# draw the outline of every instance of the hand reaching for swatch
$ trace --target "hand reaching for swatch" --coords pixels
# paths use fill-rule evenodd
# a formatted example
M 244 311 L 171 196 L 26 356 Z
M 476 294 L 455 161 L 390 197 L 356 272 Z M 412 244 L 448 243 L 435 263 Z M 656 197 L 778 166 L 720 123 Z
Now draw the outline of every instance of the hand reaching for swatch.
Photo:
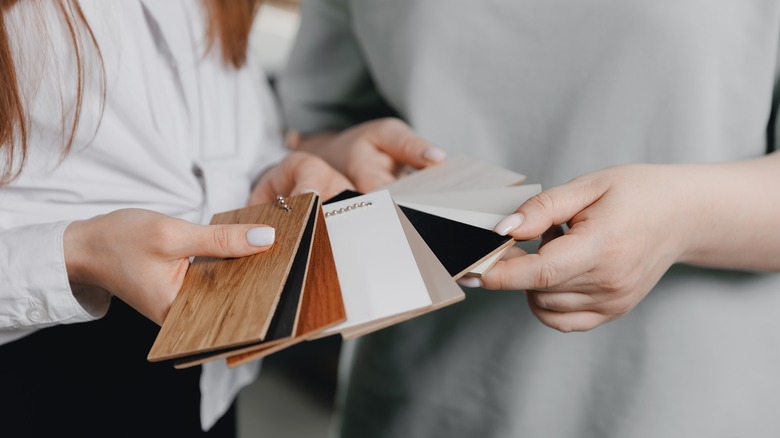
M 305 152 L 293 152 L 277 165 L 267 171 L 260 177 L 251 194 L 248 205 L 254 205 L 274 201 L 278 195 L 287 196 L 295 196 L 307 191 L 316 191 L 324 201 L 347 189 L 355 189 L 347 178 L 333 168 L 321 158 Z
M 398 171 L 406 166 L 418 169 L 442 162 L 446 156 L 445 151 L 433 145 L 416 134 L 406 123 L 396 118 L 383 118 L 366 122 L 341 132 L 325 132 L 303 138 L 298 148 L 321 156 L 351 180 L 360 192 L 369 192 L 395 181 Z
M 533 312 L 544 324 L 564 332 L 589 330 L 627 314 L 647 295 L 672 264 L 680 262 L 720 268 L 780 271 L 780 237 L 763 232 L 780 221 L 780 201 L 768 202 L 761 194 L 768 181 L 779 182 L 780 156 L 774 155 L 754 160 L 727 164 L 674 165 L 640 165 L 618 166 L 579 177 L 566 184 L 545 191 L 522 204 L 516 212 L 499 223 L 494 230 L 500 234 L 509 234 L 518 240 L 529 240 L 544 234 L 543 243 L 536 254 L 527 254 L 515 249 L 480 280 L 470 279 L 460 282 L 467 286 L 482 286 L 489 289 L 527 290 L 528 302 Z M 563 234 L 562 224 L 570 228 Z

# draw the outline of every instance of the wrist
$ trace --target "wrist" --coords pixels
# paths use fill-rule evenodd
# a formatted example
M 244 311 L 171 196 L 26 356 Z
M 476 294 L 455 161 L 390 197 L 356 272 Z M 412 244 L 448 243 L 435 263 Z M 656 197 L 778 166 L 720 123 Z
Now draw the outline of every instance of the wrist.
M 690 263 L 695 259 L 703 244 L 703 233 L 701 219 L 706 209 L 706 191 L 701 191 L 701 174 L 697 165 L 679 164 L 659 165 L 665 171 L 661 174 L 660 185 L 665 192 L 664 197 L 669 201 L 668 208 L 665 209 L 667 226 L 666 231 L 667 237 L 671 238 L 671 244 L 675 248 L 669 248 L 669 253 L 674 254 L 674 263 Z
M 722 267 L 730 267 L 729 244 L 736 244 L 739 236 L 744 234 L 743 224 L 750 222 L 747 205 L 744 204 L 744 194 L 739 192 L 737 181 L 746 179 L 735 172 L 735 165 L 726 163 L 699 164 L 679 165 L 675 166 L 681 175 L 675 196 L 678 200 L 679 220 L 683 221 L 682 233 L 683 237 L 682 251 L 677 262 L 703 266 Z
M 91 284 L 88 266 L 88 251 L 85 246 L 88 241 L 88 226 L 86 221 L 73 221 L 65 229 L 63 237 L 63 243 L 65 263 L 69 281 L 72 283 L 83 284 Z

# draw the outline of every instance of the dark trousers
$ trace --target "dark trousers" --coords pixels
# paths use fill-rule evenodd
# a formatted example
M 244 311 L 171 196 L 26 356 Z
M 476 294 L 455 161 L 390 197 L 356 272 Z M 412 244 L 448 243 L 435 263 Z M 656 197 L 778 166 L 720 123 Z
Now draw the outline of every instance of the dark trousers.
M 0 347 L 0 437 L 41 437 L 45 436 L 86 437 L 236 437 L 235 406 L 206 435 L 201 431 L 199 417 L 200 392 L 199 387 L 200 367 L 183 370 L 175 370 L 171 363 L 150 363 L 145 359 L 160 328 L 115 297 L 105 318 L 94 322 L 58 326 L 41 330 L 31 335 Z

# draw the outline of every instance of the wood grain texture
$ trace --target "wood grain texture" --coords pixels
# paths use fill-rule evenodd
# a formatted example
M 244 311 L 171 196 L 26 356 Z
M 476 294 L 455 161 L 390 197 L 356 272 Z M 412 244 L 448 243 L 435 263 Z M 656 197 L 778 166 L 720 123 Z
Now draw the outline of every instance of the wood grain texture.
M 195 356 L 190 356 L 175 363 L 175 368 L 186 368 L 225 357 L 229 366 L 234 367 L 250 361 L 256 360 L 311 338 L 312 335 L 345 320 L 346 315 L 327 230 L 321 208 L 316 208 L 317 215 L 311 247 L 305 285 L 303 289 L 295 335 L 296 336 L 272 341 L 264 341 Z
M 301 304 L 310 261 L 311 252 L 313 245 L 313 240 L 316 226 L 317 208 L 312 209 L 289 275 L 285 284 L 277 309 L 269 327 L 268 333 L 264 341 L 271 341 L 289 338 L 294 336 L 298 323 Z
M 259 348 L 267 348 L 281 344 L 293 338 L 297 325 L 308 268 L 316 225 L 316 218 L 319 208 L 313 208 L 309 218 L 291 268 L 283 289 L 266 337 L 262 341 L 249 343 L 242 347 L 230 347 L 192 355 L 176 360 L 173 366 L 178 369 L 184 369 L 218 359 L 225 358 L 238 353 L 249 351 Z
M 309 193 L 286 199 L 288 204 L 293 209 L 287 212 L 275 202 L 217 214 L 212 219 L 211 224 L 254 223 L 272 225 L 276 230 L 276 240 L 271 250 L 252 256 L 233 259 L 195 258 L 186 275 L 182 286 L 148 356 L 149 361 L 161 361 L 261 341 L 265 337 L 298 248 L 316 196 Z
M 406 238 L 392 199 L 387 189 L 326 205 L 328 210 L 337 212 L 326 219 L 328 229 L 347 314 L 346 321 L 324 331 L 331 334 L 378 320 L 424 308 L 430 307 L 431 299 Z M 349 208 L 362 203 L 363 207 Z
M 320 211 L 317 220 L 317 226 L 312 251 L 312 261 L 310 265 L 303 299 L 298 328 L 295 336 L 306 336 L 342 321 L 346 319 L 346 313 L 328 232 L 325 222 L 324 214 Z
M 274 340 L 249 343 L 242 346 L 237 346 L 220 349 L 207 352 L 194 354 L 174 360 L 174 368 L 179 369 L 184 369 L 199 365 L 216 360 L 223 359 L 244 352 L 252 351 L 256 348 L 268 348 L 282 344 L 292 338 L 284 338 Z M 262 344 L 262 347 L 257 346 Z
M 250 361 L 256 360 L 311 338 L 323 330 L 346 320 L 346 314 L 328 233 L 323 214 L 319 209 L 311 253 L 311 258 L 302 300 L 298 324 L 295 337 L 273 346 L 264 345 L 252 351 L 247 351 L 227 358 L 227 366 L 234 367 Z

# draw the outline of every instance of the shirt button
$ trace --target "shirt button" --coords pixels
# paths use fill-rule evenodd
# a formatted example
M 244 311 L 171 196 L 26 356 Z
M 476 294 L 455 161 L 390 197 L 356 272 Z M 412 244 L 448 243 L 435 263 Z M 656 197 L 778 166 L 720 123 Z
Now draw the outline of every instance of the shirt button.
M 193 164 L 192 169 L 193 174 L 198 178 L 202 178 L 203 176 L 203 170 L 198 166 L 199 165 Z
M 27 311 L 27 316 L 29 320 L 35 323 L 39 323 L 43 322 L 46 317 L 46 312 L 39 308 L 33 308 Z

